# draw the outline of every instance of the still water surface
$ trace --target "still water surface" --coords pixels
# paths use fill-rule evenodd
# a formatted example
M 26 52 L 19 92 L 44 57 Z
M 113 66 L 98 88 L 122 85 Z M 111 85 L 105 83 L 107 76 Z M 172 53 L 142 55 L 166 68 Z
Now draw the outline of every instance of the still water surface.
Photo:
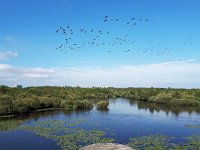
M 177 142 L 181 141 L 181 137 L 189 136 L 194 135 L 200 135 L 200 128 L 189 128 L 185 125 L 191 125 L 196 126 L 200 125 L 200 108 L 182 107 L 177 107 L 173 106 L 169 107 L 162 105 L 155 104 L 146 102 L 137 101 L 118 98 L 120 99 L 110 99 L 109 108 L 108 110 L 100 111 L 95 108 L 91 110 L 87 111 L 52 111 L 40 112 L 34 113 L 29 116 L 25 118 L 25 124 L 35 122 L 47 120 L 63 120 L 69 122 L 77 118 L 81 118 L 85 120 L 76 126 L 76 128 L 81 128 L 85 130 L 103 130 L 107 133 L 106 136 L 110 137 L 115 139 L 117 143 L 125 144 L 129 143 L 129 138 L 135 137 L 153 134 L 159 134 L 177 137 Z M 46 149 L 51 150 L 56 150 L 61 148 L 52 140 L 46 139 L 42 137 L 38 136 L 31 132 L 20 129 L 14 130 L 0 131 L 0 149 L 3 150 L 28 150 L 42 150 Z

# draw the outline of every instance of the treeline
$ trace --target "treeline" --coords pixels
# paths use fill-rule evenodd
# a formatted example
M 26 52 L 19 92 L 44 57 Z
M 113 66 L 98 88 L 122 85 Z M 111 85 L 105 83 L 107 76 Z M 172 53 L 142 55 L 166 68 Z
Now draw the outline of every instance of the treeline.
M 91 108 L 91 100 L 101 100 L 111 98 L 116 98 L 120 97 L 133 99 L 137 100 L 148 101 L 172 105 L 198 106 L 200 106 L 200 89 L 175 89 L 167 88 L 169 89 L 151 88 L 95 88 L 97 87 L 91 88 L 69 87 L 47 87 L 49 86 L 41 87 L 14 88 L 7 87 L 2 85 L 0 88 L 0 115 L 21 114 L 30 112 L 38 109 L 55 108 L 78 109 Z

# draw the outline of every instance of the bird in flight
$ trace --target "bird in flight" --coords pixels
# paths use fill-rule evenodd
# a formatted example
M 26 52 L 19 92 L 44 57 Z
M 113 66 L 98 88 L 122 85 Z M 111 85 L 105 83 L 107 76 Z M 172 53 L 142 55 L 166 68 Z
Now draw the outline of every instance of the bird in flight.
M 129 50 L 127 50 L 123 52 L 125 52 L 126 53 L 131 51 Z

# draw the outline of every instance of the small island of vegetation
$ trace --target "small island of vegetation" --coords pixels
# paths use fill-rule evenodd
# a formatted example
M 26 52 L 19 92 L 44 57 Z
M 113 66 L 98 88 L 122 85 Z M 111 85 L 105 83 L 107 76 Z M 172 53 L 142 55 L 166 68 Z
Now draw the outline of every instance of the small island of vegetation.
M 99 101 L 97 104 L 97 108 L 100 109 L 108 109 L 109 102 L 107 101 Z

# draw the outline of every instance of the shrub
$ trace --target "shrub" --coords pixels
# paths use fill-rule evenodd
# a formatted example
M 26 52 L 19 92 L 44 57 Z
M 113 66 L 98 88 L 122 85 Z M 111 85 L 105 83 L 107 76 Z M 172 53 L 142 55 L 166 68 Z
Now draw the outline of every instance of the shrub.
M 70 100 L 64 100 L 66 101 L 62 101 L 60 105 L 61 108 L 65 108 L 69 110 L 74 108 L 74 102 Z
M 109 104 L 109 102 L 107 101 L 100 101 L 96 104 L 97 108 L 102 109 L 107 109 L 107 108 Z
M 74 108 L 79 109 L 91 109 L 93 107 L 91 102 L 87 100 L 83 100 L 81 101 L 75 101 L 74 106 Z

